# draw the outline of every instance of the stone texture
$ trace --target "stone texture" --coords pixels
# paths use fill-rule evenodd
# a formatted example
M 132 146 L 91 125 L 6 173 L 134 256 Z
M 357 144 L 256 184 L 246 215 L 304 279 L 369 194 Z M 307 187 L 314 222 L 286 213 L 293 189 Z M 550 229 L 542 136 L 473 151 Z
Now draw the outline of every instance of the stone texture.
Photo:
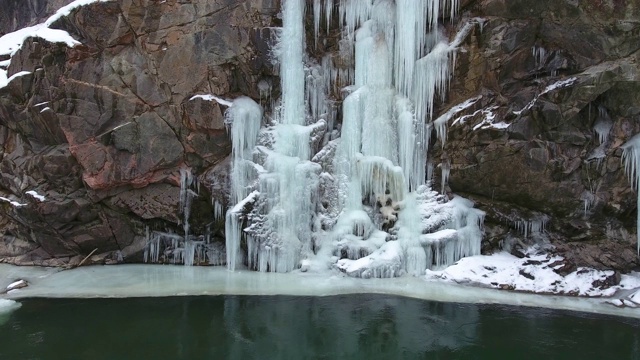
M 145 228 L 181 231 L 179 211 L 180 168 L 188 168 L 197 176 L 213 168 L 230 154 L 230 144 L 224 125 L 223 108 L 216 103 L 199 99 L 190 100 L 194 95 L 211 93 L 230 98 L 243 94 L 260 97 L 256 84 L 263 75 L 255 69 L 256 47 L 266 48 L 262 41 L 251 36 L 255 31 L 272 26 L 280 3 L 276 1 L 203 0 L 191 2 L 127 0 L 95 3 L 78 9 L 51 26 L 67 31 L 83 44 L 73 48 L 29 38 L 12 59 L 7 75 L 22 71 L 32 71 L 0 90 L 0 145 L 3 150 L 0 159 L 0 195 L 28 205 L 16 208 L 5 202 L 0 203 L 0 261 L 24 264 L 58 265 L 70 262 L 77 265 L 86 255 L 98 249 L 85 263 L 112 263 L 121 255 L 128 261 L 142 261 Z M 0 2 L 0 34 L 41 22 L 69 1 L 4 1 Z M 213 212 L 207 187 L 193 203 L 191 230 L 203 233 Z M 42 203 L 24 193 L 32 189 L 47 198 Z
M 478 113 L 463 124 L 451 125 L 445 147 L 437 143 L 430 154 L 436 164 L 446 158 L 452 163 L 449 190 L 475 199 L 479 207 L 487 211 L 487 236 L 483 249 L 487 251 L 500 247 L 500 240 L 523 238 L 515 228 L 514 222 L 548 218 L 546 233 L 524 239 L 521 244 L 540 242 L 553 244 L 556 251 L 578 266 L 632 270 L 640 265 L 635 249 L 635 227 L 636 197 L 621 166 L 621 145 L 640 131 L 637 100 L 640 93 L 640 22 L 640 6 L 635 1 L 519 1 L 483 0 L 468 3 L 466 13 L 485 19 L 482 29 L 478 26 L 463 44 L 448 97 L 439 107 L 441 112 L 474 96 L 483 96 L 472 109 L 459 115 Z M 600 116 L 599 109 L 603 109 L 612 121 L 611 131 L 604 144 L 600 144 L 594 125 Z M 507 129 L 483 128 L 474 130 L 484 119 L 483 109 L 491 109 L 497 121 L 511 124 Z M 541 94 L 549 85 L 575 77 L 574 84 Z M 534 48 L 545 50 L 546 55 L 538 62 L 534 55 Z

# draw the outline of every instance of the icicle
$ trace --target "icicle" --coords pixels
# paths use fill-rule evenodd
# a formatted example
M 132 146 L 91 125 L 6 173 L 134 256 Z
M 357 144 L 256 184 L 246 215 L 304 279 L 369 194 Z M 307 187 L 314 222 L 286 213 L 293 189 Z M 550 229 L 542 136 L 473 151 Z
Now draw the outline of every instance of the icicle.
M 446 186 L 448 183 L 449 175 L 450 177 L 451 166 L 450 162 L 447 160 L 441 163 L 441 193 L 444 194 Z
M 344 27 L 348 34 L 353 34 L 358 25 L 362 23 L 369 18 L 372 5 L 372 0 L 340 0 L 340 5 L 339 9 L 340 21 L 344 22 L 345 26 Z
M 367 20 L 363 25 L 356 33 L 355 58 L 356 65 L 355 68 L 355 83 L 356 89 L 368 83 L 368 76 L 370 68 L 369 63 L 373 49 L 375 45 L 374 34 L 372 31 L 373 22 Z
M 194 241 L 189 240 L 185 240 L 184 245 L 183 261 L 185 266 L 193 266 L 195 262 L 196 254 L 196 242 Z
M 408 186 L 411 182 L 414 189 L 417 188 L 415 181 L 414 158 L 416 151 L 416 144 L 417 140 L 414 127 L 415 123 L 414 115 L 410 106 L 410 102 L 406 99 L 396 100 L 396 110 L 399 151 L 399 164 L 403 171 Z
M 231 125 L 232 148 L 232 171 L 231 175 L 232 185 L 230 200 L 232 204 L 237 204 L 233 209 L 227 212 L 225 224 L 227 265 L 230 270 L 235 270 L 243 261 L 240 249 L 242 234 L 241 226 L 242 222 L 240 211 L 244 202 L 239 201 L 250 196 L 256 197 L 256 192 L 249 194 L 251 179 L 250 175 L 253 170 L 250 162 L 262 121 L 262 108 L 249 97 L 240 97 L 234 100 L 233 104 L 226 113 L 227 123 Z M 216 210 L 216 217 L 222 217 L 222 211 Z
M 424 1 L 406 0 L 396 0 L 396 32 L 397 36 L 394 48 L 394 56 L 396 88 L 401 95 L 409 96 L 413 93 L 414 77 L 414 69 L 416 61 L 422 56 L 422 52 L 424 48 L 427 31 L 426 30 L 427 23 L 433 28 L 435 22 L 434 15 L 437 19 L 440 0 L 428 0 Z M 429 18 L 426 14 L 431 10 Z
M 364 61 L 361 65 L 367 68 L 363 81 L 368 90 L 365 100 L 363 121 L 362 153 L 367 156 L 376 156 L 383 157 L 397 164 L 398 158 L 397 131 L 394 121 L 393 109 L 395 92 L 392 86 L 392 76 L 388 49 L 384 38 L 377 34 L 375 36 L 357 40 L 358 44 L 366 40 L 368 48 L 364 51 L 368 52 Z M 358 58 L 361 49 L 357 47 L 356 55 Z M 368 21 L 365 25 L 369 28 L 372 23 Z M 358 76 L 358 68 L 355 75 Z
M 314 0 L 313 5 L 314 27 L 314 35 L 315 47 L 317 48 L 318 43 L 320 26 L 322 10 L 322 5 L 321 0 Z
M 637 251 L 640 256 L 640 134 L 637 134 L 621 147 L 623 150 L 622 157 L 625 167 L 625 171 L 629 177 L 633 189 L 637 192 L 638 196 L 637 203 L 638 203 L 637 220 Z
M 404 208 L 400 214 L 400 219 L 398 223 L 399 230 L 397 235 L 399 240 L 403 243 L 405 259 L 405 270 L 410 274 L 417 276 L 423 275 L 426 269 L 431 266 L 432 258 L 432 254 L 430 246 L 424 247 L 420 240 L 422 233 L 422 221 L 419 209 L 419 204 L 416 197 L 417 193 L 412 193 L 407 196 L 404 203 Z
M 331 27 L 331 22 L 334 10 L 334 0 L 325 0 L 325 16 L 326 22 L 327 34 L 328 34 Z
M 218 221 L 224 218 L 224 210 L 223 205 L 216 200 L 213 205 L 214 205 L 214 220 Z
M 190 169 L 182 168 L 180 170 L 180 185 L 179 202 L 180 200 L 179 209 L 180 213 L 184 213 L 186 208 L 188 207 L 189 195 L 188 191 L 193 183 L 193 176 Z
M 244 219 L 243 212 L 247 205 L 255 202 L 260 194 L 257 190 L 253 192 L 227 212 L 225 224 L 226 244 L 226 251 L 227 267 L 231 270 L 235 270 L 245 261 L 241 250 L 241 242 L 243 237 L 242 224 Z
M 535 68 L 537 69 L 544 66 L 545 63 L 547 58 L 547 53 L 545 49 L 541 47 L 536 46 L 532 46 L 532 54 L 534 58 L 535 62 Z
M 471 31 L 475 23 L 473 22 L 467 22 L 459 31 L 454 39 L 451 43 L 441 42 L 435 45 L 431 52 L 416 62 L 415 76 L 411 78 L 414 82 L 414 90 L 411 97 L 412 101 L 416 104 L 416 116 L 418 120 L 431 119 L 433 112 L 433 106 L 436 94 L 445 95 L 449 85 L 450 78 L 456 62 L 456 52 L 458 47 Z
M 232 180 L 231 203 L 234 204 L 243 199 L 248 195 L 249 189 L 248 189 L 252 167 L 248 162 L 252 160 L 252 154 L 262 122 L 262 109 L 259 104 L 247 97 L 239 97 L 233 101 L 233 105 L 229 108 L 225 114 L 227 125 L 231 127 L 232 155 L 233 160 L 231 178 Z
M 362 187 L 362 192 L 365 196 L 368 194 L 375 197 L 388 193 L 393 201 L 403 201 L 405 194 L 405 181 L 402 168 L 394 165 L 391 161 L 383 157 L 371 156 L 362 156 L 360 155 L 356 157 L 357 161 L 357 175 Z
M 304 125 L 305 121 L 305 111 L 304 92 L 305 84 L 303 56 L 304 52 L 304 27 L 303 23 L 305 4 L 305 0 L 283 0 L 283 25 L 280 45 L 281 51 L 280 66 L 280 70 L 283 105 L 283 114 L 282 123 Z
M 587 217 L 588 213 L 588 212 L 596 201 L 596 197 L 594 193 L 590 191 L 585 190 L 582 194 L 581 197 L 584 203 L 584 216 Z
M 149 261 L 151 252 L 150 235 L 148 226 L 146 226 L 145 229 L 145 237 L 146 243 L 143 255 L 143 260 L 145 264 Z
M 599 142 L 601 145 L 606 141 L 611 130 L 613 126 L 613 123 L 608 113 L 606 108 L 602 106 L 599 106 L 599 115 L 594 125 L 594 130 L 598 136 Z

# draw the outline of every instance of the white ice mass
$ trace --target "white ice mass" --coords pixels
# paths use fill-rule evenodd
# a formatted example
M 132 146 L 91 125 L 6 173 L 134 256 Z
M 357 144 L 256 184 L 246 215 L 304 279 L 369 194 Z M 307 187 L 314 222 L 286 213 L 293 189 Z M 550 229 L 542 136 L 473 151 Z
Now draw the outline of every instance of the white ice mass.
M 446 8 L 453 15 L 457 10 L 457 1 L 438 1 L 343 0 L 336 3 L 343 37 L 341 44 L 350 47 L 355 63 L 351 84 L 343 91 L 340 135 L 335 131 L 331 97 L 339 76 L 330 59 L 317 62 L 306 55 L 304 40 L 305 0 L 285 0 L 282 5 L 283 26 L 275 53 L 279 55 L 282 96 L 272 109 L 265 110 L 248 98 L 234 101 L 227 113 L 233 146 L 231 206 L 226 215 L 227 264 L 230 269 L 247 268 L 264 272 L 319 271 L 337 268 L 354 277 L 394 277 L 406 274 L 423 275 L 426 270 L 449 265 L 463 257 L 479 254 L 484 214 L 463 198 L 450 199 L 431 190 L 426 171 L 428 143 L 433 126 L 431 117 L 434 100 L 447 89 L 458 47 L 478 21 L 466 22 L 450 44 L 440 32 L 437 22 L 440 12 Z M 313 1 L 314 33 L 318 36 L 321 21 L 336 15 L 332 1 Z M 444 128 L 437 123 L 439 133 Z

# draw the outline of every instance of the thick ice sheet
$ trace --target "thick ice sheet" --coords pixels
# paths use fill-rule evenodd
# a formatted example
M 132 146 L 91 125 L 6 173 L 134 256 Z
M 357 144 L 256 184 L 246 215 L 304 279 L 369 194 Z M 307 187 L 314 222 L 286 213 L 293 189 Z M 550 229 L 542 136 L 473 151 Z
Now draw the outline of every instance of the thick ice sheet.
M 5 299 L 0 299 L 0 316 L 3 314 L 7 313 L 16 309 L 20 307 L 22 305 L 21 304 L 13 300 Z
M 84 267 L 60 272 L 38 268 L 22 267 L 0 264 L 0 281 L 7 284 L 18 276 L 30 282 L 29 287 L 10 292 L 6 297 L 12 299 L 31 297 L 148 297 L 198 295 L 268 295 L 321 296 L 360 293 L 374 293 L 391 294 L 429 300 L 449 302 L 501 304 L 551 308 L 617 315 L 640 318 L 640 309 L 618 308 L 606 303 L 604 298 L 594 299 L 540 295 L 503 291 L 437 282 L 428 282 L 422 278 L 409 276 L 392 279 L 362 279 L 350 278 L 338 273 L 313 274 L 296 272 L 288 273 L 264 273 L 244 271 L 230 271 L 222 267 L 195 267 L 152 265 L 129 265 Z

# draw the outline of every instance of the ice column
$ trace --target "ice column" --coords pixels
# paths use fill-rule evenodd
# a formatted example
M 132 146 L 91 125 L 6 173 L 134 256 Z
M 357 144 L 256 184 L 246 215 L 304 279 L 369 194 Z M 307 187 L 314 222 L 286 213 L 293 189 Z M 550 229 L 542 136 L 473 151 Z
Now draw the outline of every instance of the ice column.
M 249 196 L 252 168 L 252 155 L 260 128 L 262 120 L 262 108 L 254 101 L 247 97 L 239 97 L 233 101 L 232 105 L 225 114 L 227 124 L 231 129 L 232 150 L 231 199 L 231 204 L 238 204 Z M 242 238 L 242 218 L 241 207 L 236 206 L 227 213 L 225 223 L 227 265 L 229 269 L 234 270 L 242 261 L 240 246 Z
M 640 256 L 640 134 L 637 134 L 621 147 L 623 150 L 622 159 L 625 165 L 625 170 L 630 179 L 633 189 L 637 192 L 638 196 L 637 233 L 637 251 Z
M 234 100 L 231 106 L 225 114 L 225 121 L 230 128 L 232 144 L 232 168 L 231 181 L 232 179 L 231 203 L 235 204 L 244 199 L 249 193 L 248 187 L 252 177 L 252 156 L 262 121 L 262 107 L 250 98 L 242 96 Z
M 280 45 L 281 47 L 280 70 L 282 93 L 283 124 L 291 124 L 304 125 L 305 121 L 305 79 L 303 58 L 304 52 L 304 40 L 305 36 L 303 20 L 304 16 L 305 0 L 284 0 L 283 7 L 283 26 Z
M 249 256 L 248 260 L 249 266 L 260 271 L 285 272 L 292 271 L 298 267 L 302 255 L 310 252 L 312 231 L 311 227 L 316 209 L 319 165 L 310 161 L 311 153 L 310 139 L 314 134 L 323 132 L 326 127 L 326 122 L 322 120 L 307 126 L 305 96 L 318 100 L 318 88 L 305 90 L 304 53 L 304 20 L 305 0 L 284 0 L 283 5 L 283 27 L 280 42 L 281 55 L 280 68 L 282 94 L 281 107 L 281 117 L 276 119 L 278 123 L 275 127 L 275 143 L 272 151 L 266 151 L 267 157 L 264 166 L 268 173 L 260 175 L 260 191 L 263 202 L 260 212 L 265 217 L 261 233 L 247 241 Z M 319 109 L 321 100 L 315 102 L 313 108 L 315 116 L 319 116 Z M 310 86 L 316 86 L 312 80 Z

